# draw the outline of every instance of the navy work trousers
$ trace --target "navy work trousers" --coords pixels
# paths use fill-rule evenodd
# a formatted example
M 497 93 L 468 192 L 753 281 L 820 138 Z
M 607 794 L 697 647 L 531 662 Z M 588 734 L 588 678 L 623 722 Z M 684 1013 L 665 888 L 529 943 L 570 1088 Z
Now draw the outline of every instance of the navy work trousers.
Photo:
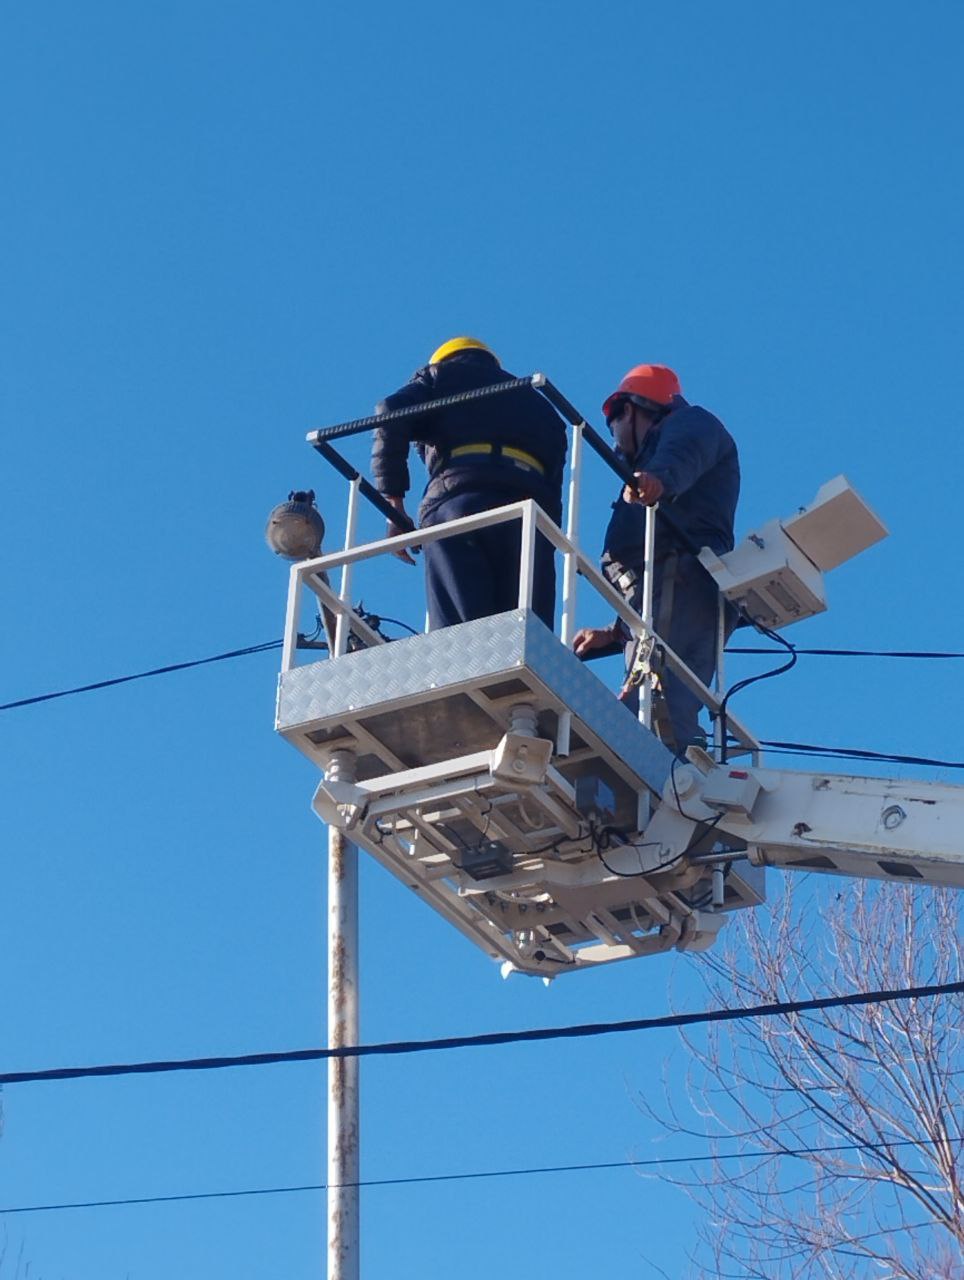
M 427 604 L 430 630 L 511 610 L 518 607 L 521 536 L 521 520 L 516 520 L 427 544 L 424 549 Z M 518 491 L 487 489 L 461 491 L 435 504 L 422 517 L 422 527 L 430 527 L 460 517 L 479 513 L 520 499 Z M 539 534 L 536 538 L 532 608 L 551 630 L 554 625 L 555 591 L 554 553 L 550 543 Z

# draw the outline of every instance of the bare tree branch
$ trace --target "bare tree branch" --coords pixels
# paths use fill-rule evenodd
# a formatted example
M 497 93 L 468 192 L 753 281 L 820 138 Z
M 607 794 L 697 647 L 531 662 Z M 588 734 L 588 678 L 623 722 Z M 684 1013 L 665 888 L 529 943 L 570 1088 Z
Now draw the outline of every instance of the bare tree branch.
M 964 1275 L 964 1131 L 964 1000 L 948 997 L 752 1020 L 680 1033 L 687 1060 L 683 1101 L 679 1101 L 678 1077 L 664 1076 L 664 1100 L 642 1097 L 639 1102 L 670 1134 L 702 1137 L 716 1158 L 670 1178 L 700 1205 L 705 1219 L 691 1260 L 696 1274 L 790 1280 L 848 1280 L 859 1273 L 885 1280 L 953 1280 Z M 804 880 L 787 891 L 770 916 L 755 911 L 730 925 L 727 952 L 702 958 L 700 974 L 713 1003 L 741 1007 L 771 1001 L 804 999 L 858 989 L 950 982 L 964 978 L 961 896 L 914 886 L 852 882 L 844 892 Z M 857 1151 L 826 1150 L 853 1143 Z

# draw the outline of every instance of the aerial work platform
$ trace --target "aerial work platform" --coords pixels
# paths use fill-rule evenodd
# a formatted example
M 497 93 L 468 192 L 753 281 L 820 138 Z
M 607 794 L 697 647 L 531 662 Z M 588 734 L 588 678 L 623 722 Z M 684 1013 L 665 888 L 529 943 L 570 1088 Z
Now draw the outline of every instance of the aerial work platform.
M 344 827 L 352 839 L 492 956 L 524 972 L 554 976 L 562 966 L 582 967 L 678 947 L 697 950 L 712 944 L 720 924 L 719 911 L 699 910 L 713 900 L 710 866 L 683 864 L 678 855 L 662 870 L 652 848 L 637 847 L 641 794 L 656 804 L 672 782 L 673 755 L 528 608 L 357 651 L 337 660 L 293 668 L 280 677 L 277 727 L 286 738 L 323 767 L 342 751 L 355 757 L 354 781 L 329 780 L 320 784 L 314 804 L 321 819 Z M 721 910 L 756 904 L 763 899 L 763 870 L 747 866 L 727 877 Z
M 711 946 L 729 913 L 764 902 L 766 866 L 964 887 L 964 789 L 936 784 L 766 769 L 757 737 L 733 714 L 722 680 L 726 601 L 767 634 L 826 609 L 823 574 L 885 536 L 887 530 L 842 476 L 823 486 L 814 502 L 785 521 L 771 521 L 726 555 L 699 557 L 720 591 L 716 678 L 711 689 L 692 672 L 654 630 L 650 573 L 646 571 L 641 614 L 635 613 L 578 546 L 580 471 L 584 439 L 624 481 L 627 468 L 542 374 L 497 387 L 498 395 L 529 384 L 544 392 L 572 426 L 565 533 L 531 499 L 367 544 L 355 538 L 361 496 L 394 521 L 398 514 L 328 442 L 384 421 L 374 417 L 311 433 L 308 440 L 350 483 L 344 548 L 292 565 L 277 710 L 277 730 L 323 770 L 312 808 L 331 831 L 358 845 L 505 968 L 546 977 L 673 949 L 701 950 Z M 521 522 L 518 607 L 505 613 L 390 642 L 351 603 L 353 569 L 361 562 L 514 519 Z M 595 609 L 619 617 L 637 643 L 633 667 L 641 683 L 638 717 L 572 651 L 579 583 L 596 593 Z M 652 695 L 667 670 L 689 687 L 710 714 L 716 738 L 709 751 L 690 746 L 683 760 L 674 757 L 652 730 Z M 563 567 L 557 634 L 532 612 L 536 538 L 548 539 Z M 299 665 L 299 621 L 305 597 L 326 621 L 330 657 Z M 648 509 L 645 564 L 652 566 L 655 512 Z M 327 575 L 340 569 L 338 591 Z

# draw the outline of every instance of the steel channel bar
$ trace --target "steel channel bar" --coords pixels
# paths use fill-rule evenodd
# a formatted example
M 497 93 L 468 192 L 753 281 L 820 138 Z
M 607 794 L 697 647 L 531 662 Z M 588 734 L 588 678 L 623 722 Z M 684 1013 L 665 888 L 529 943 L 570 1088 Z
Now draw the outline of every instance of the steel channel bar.
M 377 489 L 372 485 L 370 481 L 330 445 L 322 441 L 314 441 L 313 446 L 332 466 L 350 482 L 358 484 L 360 494 L 388 520 L 406 531 L 415 528 L 414 522 L 407 516 L 397 511 Z

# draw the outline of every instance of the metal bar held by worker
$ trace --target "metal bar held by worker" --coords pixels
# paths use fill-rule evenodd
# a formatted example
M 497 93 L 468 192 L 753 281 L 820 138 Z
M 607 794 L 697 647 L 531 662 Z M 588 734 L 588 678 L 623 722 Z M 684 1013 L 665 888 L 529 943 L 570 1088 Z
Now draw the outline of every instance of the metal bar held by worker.
M 411 519 L 394 508 L 386 499 L 354 466 L 329 444 L 322 440 L 313 440 L 309 437 L 314 449 L 322 456 L 346 479 L 350 482 L 358 481 L 358 490 L 385 518 L 405 532 L 414 531 L 415 525 Z
M 438 408 L 528 387 L 539 390 L 572 426 L 582 426 L 585 439 L 610 469 L 626 483 L 631 483 L 634 469 L 627 463 L 623 462 L 596 429 L 592 427 L 573 405 L 544 374 L 537 372 L 532 375 L 492 386 L 437 399 L 380 415 L 374 415 L 310 432 L 305 439 L 349 481 L 361 474 L 326 442 L 331 439 L 357 434 L 383 425 L 398 418 L 419 416 Z M 360 491 L 387 519 L 406 531 L 416 526 L 404 519 L 365 478 L 361 476 Z M 698 556 L 700 548 L 679 526 L 664 505 L 660 510 L 659 516 L 685 549 Z
M 634 475 L 632 466 L 622 461 L 606 441 L 582 416 L 566 397 L 544 375 L 536 374 L 531 381 L 573 426 L 581 425 L 585 439 L 610 469 L 626 483 L 632 483 Z M 680 527 L 666 507 L 662 506 L 659 511 L 659 518 L 672 532 L 683 548 L 697 556 L 701 549 Z
M 318 429 L 308 433 L 306 441 L 316 447 L 322 442 L 362 433 L 404 418 L 424 416 L 438 409 L 540 385 L 535 380 L 545 375 L 536 374 L 446 396 L 403 408 L 369 416 Z

